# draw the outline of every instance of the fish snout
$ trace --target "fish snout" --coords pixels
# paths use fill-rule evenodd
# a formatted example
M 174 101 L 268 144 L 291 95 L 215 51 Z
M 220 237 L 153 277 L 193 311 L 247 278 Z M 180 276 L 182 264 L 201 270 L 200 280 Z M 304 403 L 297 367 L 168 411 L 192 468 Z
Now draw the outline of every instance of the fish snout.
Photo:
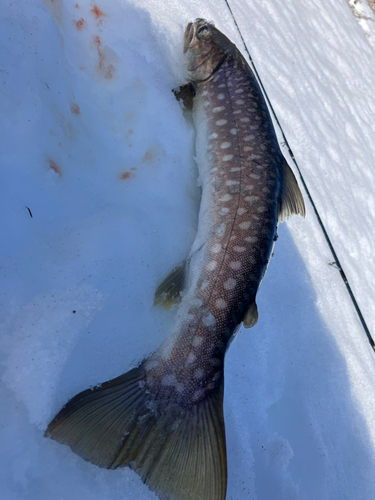
M 191 42 L 194 36 L 194 25 L 191 21 L 186 27 L 185 29 L 184 36 L 184 50 L 183 48 L 184 53 L 186 53 Z

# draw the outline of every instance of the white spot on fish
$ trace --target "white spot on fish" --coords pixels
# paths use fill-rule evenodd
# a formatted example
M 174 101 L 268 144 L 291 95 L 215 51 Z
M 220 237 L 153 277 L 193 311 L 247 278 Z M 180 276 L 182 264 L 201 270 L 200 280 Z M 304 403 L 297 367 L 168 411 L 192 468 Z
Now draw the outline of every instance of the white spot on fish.
M 218 88 L 223 88 L 227 85 L 223 84 L 220 84 L 219 83 Z
M 186 361 L 187 364 L 193 364 L 196 359 L 196 355 L 192 353 L 190 353 L 187 358 Z
M 161 381 L 161 384 L 167 386 L 175 385 L 176 381 L 177 383 L 176 376 L 173 374 L 168 374 L 163 377 Z
M 238 215 L 242 215 L 246 213 L 247 213 L 247 209 L 243 208 L 238 208 L 237 213 Z
M 245 141 L 250 141 L 256 137 L 253 135 L 249 135 L 245 137 L 244 138 Z
M 253 179 L 260 179 L 261 176 L 258 174 L 250 174 L 249 178 L 250 177 Z
M 235 279 L 231 278 L 226 281 L 225 281 L 223 285 L 226 290 L 231 290 L 235 288 L 237 281 Z
M 225 223 L 221 223 L 216 229 L 215 234 L 217 237 L 222 237 L 225 233 L 226 228 L 226 224 Z
M 235 135 L 237 135 L 237 128 L 234 128 L 230 129 L 230 134 Z
M 232 261 L 229 263 L 229 267 L 234 270 L 238 270 L 240 269 L 242 264 L 241 261 Z
M 242 110 L 237 110 L 233 111 L 233 114 L 238 114 L 242 113 Z
M 246 237 L 245 240 L 245 241 L 250 243 L 254 243 L 258 241 L 258 238 L 254 236 L 248 236 L 250 237 Z
M 225 215 L 228 213 L 229 213 L 229 208 L 225 207 L 221 207 L 219 211 L 220 214 Z
M 217 113 L 222 111 L 226 108 L 224 106 L 221 106 L 213 108 L 213 113 Z
M 233 180 L 228 180 L 227 182 L 226 180 L 226 185 L 229 186 L 231 186 L 239 184 L 239 181 Z
M 203 377 L 205 373 L 203 369 L 202 368 L 198 368 L 200 369 L 195 370 L 194 374 L 194 378 L 198 380 L 203 378 Z
M 151 360 L 146 363 L 146 368 L 149 369 L 153 369 L 158 367 L 159 366 L 159 362 L 156 360 Z
M 239 227 L 240 229 L 245 230 L 249 229 L 249 228 L 251 225 L 251 221 L 245 221 L 241 223 L 240 222 Z
M 196 401 L 197 401 L 203 397 L 205 393 L 205 390 L 203 389 L 197 389 L 199 390 L 195 391 L 192 397 L 193 400 Z
M 239 88 L 234 92 L 236 93 L 240 93 L 244 92 L 244 90 L 240 88 Z M 242 79 L 242 78 L 238 79 L 236 80 L 238 81 Z
M 199 336 L 194 336 L 193 340 L 192 341 L 192 345 L 195 347 L 199 347 L 203 341 L 203 337 Z
M 211 251 L 213 253 L 219 253 L 222 249 L 222 245 L 218 243 L 217 243 L 212 246 Z
M 217 99 L 219 100 L 223 100 L 225 97 L 226 96 L 222 93 L 221 93 L 217 95 Z
M 206 270 L 211 271 L 213 271 L 217 266 L 217 262 L 215 261 L 211 261 L 209 262 L 208 262 L 206 266 Z
M 257 209 L 258 212 L 261 213 L 265 212 L 267 209 L 267 207 L 263 206 L 259 206 Z
M 217 121 L 216 120 L 216 125 L 221 126 L 225 125 L 227 122 L 227 120 L 225 119 L 221 119 Z
M 244 117 L 239 119 L 241 120 L 239 121 L 244 122 L 248 122 L 251 120 L 247 117 Z
M 202 321 L 203 321 L 204 325 L 208 327 L 214 326 L 216 323 L 215 317 L 210 313 L 208 313 L 207 316 L 204 317 Z
M 231 143 L 229 142 L 223 142 L 220 147 L 222 149 L 226 149 L 230 147 L 231 145 Z
M 227 302 L 223 299 L 220 298 L 215 301 L 215 307 L 218 309 L 223 309 L 227 307 Z
M 201 285 L 200 290 L 203 291 L 206 289 L 209 283 L 209 280 L 204 280 Z
M 232 167 L 230 170 L 230 172 L 236 172 L 241 171 L 241 168 L 239 167 Z
M 267 194 L 271 193 L 270 192 L 270 189 L 266 187 L 265 186 L 262 190 L 262 192 L 266 193 Z
M 245 196 L 245 201 L 251 202 L 255 202 L 255 201 L 259 200 L 259 197 L 255 196 L 247 196 L 246 198 Z
M 228 193 L 227 193 L 225 194 L 220 198 L 219 197 L 219 201 L 221 201 L 226 202 L 231 200 L 233 196 Z
M 246 251 L 246 247 L 240 246 L 235 246 L 234 245 L 233 250 L 238 253 L 242 253 Z
M 208 91 L 206 90 L 202 91 L 202 94 L 201 94 L 203 97 L 208 95 Z
M 229 161 L 233 159 L 234 157 L 234 155 L 232 154 L 227 154 L 229 155 L 224 155 L 222 159 L 224 161 Z
M 253 147 L 247 146 L 245 148 L 244 146 L 244 151 L 252 151 L 253 149 Z
M 211 134 L 208 138 L 208 139 L 213 140 L 211 139 L 216 139 L 218 136 L 218 134 L 214 132 L 214 133 Z
M 240 105 L 244 104 L 244 100 L 240 99 L 239 99 L 234 102 L 238 105 Z

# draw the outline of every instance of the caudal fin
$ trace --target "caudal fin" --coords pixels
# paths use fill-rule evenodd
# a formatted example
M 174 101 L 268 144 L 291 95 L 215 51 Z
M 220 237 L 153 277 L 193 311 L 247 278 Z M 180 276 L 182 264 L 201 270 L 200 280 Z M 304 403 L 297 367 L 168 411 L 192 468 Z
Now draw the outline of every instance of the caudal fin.
M 139 474 L 145 484 L 163 500 L 224 500 L 226 492 L 226 453 L 223 411 L 223 383 L 195 406 L 183 407 L 173 403 L 162 405 L 153 400 L 145 387 L 143 364 L 123 375 L 105 383 L 101 386 L 82 392 L 69 401 L 48 426 L 45 435 L 63 444 L 69 445 L 73 451 L 85 459 L 100 467 L 111 469 L 128 465 Z

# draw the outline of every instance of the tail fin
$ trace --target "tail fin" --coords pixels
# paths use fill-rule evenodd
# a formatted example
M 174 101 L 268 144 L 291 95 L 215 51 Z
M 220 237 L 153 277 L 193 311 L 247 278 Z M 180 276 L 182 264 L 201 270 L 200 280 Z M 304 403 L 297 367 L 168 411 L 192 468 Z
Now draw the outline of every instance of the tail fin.
M 173 403 L 162 407 L 153 400 L 145 387 L 145 373 L 142 365 L 98 387 L 84 391 L 69 401 L 48 426 L 45 435 L 70 446 L 72 450 L 86 460 L 100 467 L 111 469 L 128 465 L 139 474 L 145 484 L 163 500 L 224 500 L 226 492 L 226 454 L 223 412 L 223 383 L 196 405 L 183 408 Z

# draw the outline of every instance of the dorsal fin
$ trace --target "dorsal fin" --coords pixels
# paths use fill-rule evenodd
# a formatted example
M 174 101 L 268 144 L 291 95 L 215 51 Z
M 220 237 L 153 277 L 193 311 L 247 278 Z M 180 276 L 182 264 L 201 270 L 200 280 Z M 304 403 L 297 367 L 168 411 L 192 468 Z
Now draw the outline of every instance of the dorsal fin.
M 284 159 L 284 171 L 283 190 L 281 198 L 278 209 L 278 219 L 279 223 L 294 214 L 299 214 L 305 218 L 305 206 L 303 198 L 296 179 L 288 163 Z

